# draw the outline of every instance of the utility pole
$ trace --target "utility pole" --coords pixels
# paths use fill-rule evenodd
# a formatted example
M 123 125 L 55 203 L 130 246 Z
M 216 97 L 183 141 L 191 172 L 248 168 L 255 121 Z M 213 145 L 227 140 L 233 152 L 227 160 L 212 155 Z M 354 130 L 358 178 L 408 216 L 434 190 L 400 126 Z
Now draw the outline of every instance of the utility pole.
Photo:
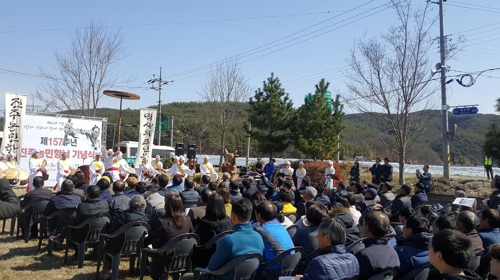
M 154 74 L 152 79 L 149 80 L 148 83 L 153 85 L 149 88 L 151 89 L 160 91 L 159 92 L 159 96 L 158 107 L 159 108 L 158 113 L 158 146 L 162 145 L 161 144 L 161 128 L 162 124 L 161 119 L 162 121 L 161 108 L 161 94 L 162 86 L 172 82 L 174 81 L 166 81 L 162 80 L 162 67 L 160 67 L 160 73 L 159 78 L 155 78 Z M 158 83 L 158 87 L 155 87 L 154 83 Z
M 171 116 L 172 123 L 171 126 L 170 130 L 171 134 L 170 143 L 170 147 L 173 147 L 173 136 L 174 120 L 174 116 Z
M 441 81 L 442 116 L 443 153 L 443 176 L 447 179 L 451 178 L 450 177 L 449 171 L 450 163 L 449 142 L 448 137 L 449 133 L 448 122 L 448 111 L 446 87 L 446 72 L 448 68 L 446 64 L 446 37 L 444 33 L 444 0 L 438 0 L 439 2 L 440 33 L 440 69 L 436 69 L 441 71 L 441 76 L 440 83 Z

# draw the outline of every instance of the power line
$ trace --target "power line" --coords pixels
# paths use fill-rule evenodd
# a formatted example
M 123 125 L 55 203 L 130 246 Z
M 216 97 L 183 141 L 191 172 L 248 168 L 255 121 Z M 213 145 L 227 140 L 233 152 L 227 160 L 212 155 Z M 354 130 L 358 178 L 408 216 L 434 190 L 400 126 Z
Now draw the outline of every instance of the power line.
M 447 6 L 450 6 L 462 8 L 474 10 L 483 11 L 496 13 L 500 13 L 500 10 L 496 10 L 484 9 L 471 7 L 465 6 L 449 3 L 448 2 Z

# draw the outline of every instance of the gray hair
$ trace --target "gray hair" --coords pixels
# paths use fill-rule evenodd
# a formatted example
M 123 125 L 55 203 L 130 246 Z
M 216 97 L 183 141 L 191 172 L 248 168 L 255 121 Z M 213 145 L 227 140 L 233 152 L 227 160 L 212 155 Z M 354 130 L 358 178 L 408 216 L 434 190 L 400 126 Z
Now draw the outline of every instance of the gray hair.
M 74 181 L 72 181 L 68 179 L 67 179 L 63 181 L 61 185 L 61 191 L 66 191 L 71 192 L 73 191 L 75 186 L 73 182 Z
M 457 215 L 456 220 L 457 222 L 461 222 L 463 225 L 467 233 L 471 231 L 479 225 L 479 218 L 473 212 L 466 210 L 462 211 Z
M 467 196 L 466 192 L 461 190 L 456 190 L 455 193 L 456 198 L 466 198 Z
M 223 174 L 223 179 L 230 179 L 230 177 L 231 177 L 229 173 L 225 172 Z
M 142 195 L 135 195 L 130 199 L 129 204 L 129 209 L 133 211 L 140 212 L 144 212 L 146 208 L 146 201 Z
M 329 235 L 331 243 L 331 245 L 336 245 L 345 244 L 346 242 L 346 228 L 343 222 L 336 218 L 326 218 L 321 222 L 318 228 L 318 232 L 323 235 Z

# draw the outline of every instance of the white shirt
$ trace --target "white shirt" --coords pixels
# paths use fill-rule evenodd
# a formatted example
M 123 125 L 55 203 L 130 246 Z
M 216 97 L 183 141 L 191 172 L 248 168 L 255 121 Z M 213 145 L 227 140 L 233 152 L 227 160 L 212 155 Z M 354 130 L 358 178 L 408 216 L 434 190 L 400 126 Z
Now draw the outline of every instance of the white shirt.
M 329 168 L 325 169 L 325 173 L 324 174 L 326 178 L 326 179 L 330 179 L 332 178 L 328 175 L 334 175 L 335 173 L 335 168 L 334 170 L 333 166 L 331 167 L 327 167 Z
M 7 161 L 3 163 L 8 167 L 6 168 L 17 168 L 17 164 L 13 161 Z
M 90 165 L 89 167 L 90 177 L 91 184 L 95 184 L 100 179 L 102 175 L 105 171 L 105 166 L 103 162 L 101 161 L 93 160 Z
M 295 172 L 296 177 L 302 179 L 306 176 L 306 169 L 302 167 L 301 169 L 299 166 Z
M 279 170 L 280 173 L 283 173 L 286 178 L 291 178 L 293 177 L 294 169 L 290 167 L 288 168 L 284 167 Z
M 74 170 L 73 169 L 71 165 L 68 161 L 69 160 L 64 160 L 60 159 L 57 164 L 57 178 L 65 177 L 68 175 L 69 175 L 70 170 Z
M 173 176 L 174 175 L 178 174 L 181 175 L 184 179 L 184 176 L 189 175 L 193 175 L 195 172 L 195 170 L 191 170 L 186 166 L 183 164 L 173 164 L 171 168 L 166 170 L 165 172 Z
M 139 181 L 143 181 L 147 178 L 144 177 L 144 173 L 147 172 L 154 175 L 158 174 L 158 173 L 154 167 L 147 163 L 143 163 L 139 165 L 136 172 Z
M 210 162 L 206 163 L 201 163 L 200 166 L 200 173 L 203 175 L 207 175 L 216 174 L 216 173 L 213 166 Z
M 154 160 L 152 164 L 151 164 L 154 169 L 158 171 L 157 173 L 158 173 L 163 170 L 163 165 L 161 161 Z

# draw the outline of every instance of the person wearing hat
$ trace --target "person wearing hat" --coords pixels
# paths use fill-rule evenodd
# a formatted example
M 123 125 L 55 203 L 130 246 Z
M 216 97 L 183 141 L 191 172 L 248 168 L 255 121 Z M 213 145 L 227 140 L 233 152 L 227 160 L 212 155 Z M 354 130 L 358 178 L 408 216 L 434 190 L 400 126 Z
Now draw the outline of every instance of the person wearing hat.
M 5 163 L 8 169 L 9 168 L 17 168 L 17 165 L 15 161 L 14 162 L 14 157 L 11 153 L 7 153 L 6 155 L 6 159 L 7 161 Z
M 372 178 L 372 183 L 375 184 L 380 184 L 380 175 L 382 167 L 382 166 L 380 163 L 381 161 L 379 157 L 378 156 L 375 160 L 375 162 L 369 170 L 371 172 Z
M 108 169 L 112 168 L 113 164 L 114 155 L 114 151 L 112 149 L 108 149 L 107 151 L 107 155 L 106 156 L 103 160 L 104 166 L 106 171 L 108 171 Z
M 391 164 L 388 162 L 390 162 L 388 158 L 386 158 L 388 157 L 384 158 L 384 165 L 382 165 L 380 177 L 380 181 L 385 183 L 386 182 L 391 182 L 393 178 L 392 179 L 393 172 L 393 168 Z
M 272 181 L 272 178 L 274 174 L 275 169 L 275 165 L 274 164 L 276 160 L 273 158 L 271 158 L 269 162 L 269 163 L 266 164 L 264 168 L 263 173 L 267 179 L 268 181 Z
M 100 180 L 103 173 L 104 173 L 105 169 L 104 163 L 101 160 L 101 152 L 96 152 L 95 154 L 95 158 L 91 163 L 89 167 L 89 173 L 90 171 L 89 177 L 90 181 L 90 185 L 94 185 Z
M 153 163 L 154 166 L 153 166 L 156 171 L 156 173 L 162 173 L 163 171 L 163 163 L 161 162 L 161 158 L 158 154 L 157 156 L 156 154 L 155 159 Z
M 69 154 L 65 151 L 63 151 L 60 159 L 57 163 L 57 173 L 56 177 L 57 185 L 56 191 L 59 192 L 61 189 L 62 184 L 66 178 L 70 173 L 70 171 L 74 169 L 73 167 L 67 159 Z
M 168 169 L 164 172 L 173 176 L 175 175 L 179 175 L 183 180 L 181 185 L 183 188 L 184 184 L 184 180 L 185 176 L 193 175 L 195 173 L 195 169 L 191 170 L 188 166 L 184 165 L 185 161 L 185 159 L 183 155 L 179 156 L 179 163 L 175 164 L 174 164 Z
M 372 184 L 370 187 L 366 189 L 364 193 L 365 197 L 365 200 L 360 201 L 357 203 L 360 208 L 360 212 L 363 213 L 368 207 L 373 206 L 379 202 L 380 202 L 380 199 L 377 191 Z
M 304 167 L 302 166 L 304 165 L 303 161 L 299 161 L 299 166 L 296 170 L 295 173 L 297 180 L 297 189 L 300 189 L 302 186 L 302 181 L 303 179 L 306 175 L 306 171 Z
M 324 175 L 326 180 L 325 184 L 328 189 L 332 189 L 334 184 L 333 183 L 333 177 L 331 176 L 335 175 L 335 169 L 333 166 L 333 162 L 330 160 L 327 161 L 328 166 L 325 170 Z
M 129 172 L 125 165 L 123 164 L 121 156 L 121 152 L 112 153 L 109 156 L 110 152 L 108 149 L 108 156 L 105 161 L 106 171 L 107 172 L 112 176 L 112 181 L 116 181 L 121 179 L 120 174 L 121 173 L 127 175 L 129 174 Z
M 292 179 L 293 177 L 294 170 L 295 169 L 291 168 L 291 164 L 290 161 L 285 161 L 284 167 L 280 168 L 279 173 L 282 173 L 285 179 Z
M 206 175 L 210 177 L 215 176 L 218 180 L 218 176 L 213 166 L 209 161 L 209 158 L 206 154 L 204 157 L 204 160 L 202 164 L 200 164 L 200 171 L 202 175 Z
M 158 172 L 153 166 L 148 163 L 148 157 L 144 156 L 142 160 L 142 164 L 137 168 L 136 174 L 138 174 L 138 181 L 141 182 L 147 182 L 155 176 Z
M 31 154 L 31 157 L 29 161 L 29 171 L 30 169 L 29 176 L 29 180 L 27 188 L 28 193 L 32 188 L 33 190 L 33 179 L 37 176 L 43 176 L 42 171 L 45 170 L 45 167 L 42 167 L 42 161 L 39 157 L 39 153 L 37 150 L 33 150 Z

